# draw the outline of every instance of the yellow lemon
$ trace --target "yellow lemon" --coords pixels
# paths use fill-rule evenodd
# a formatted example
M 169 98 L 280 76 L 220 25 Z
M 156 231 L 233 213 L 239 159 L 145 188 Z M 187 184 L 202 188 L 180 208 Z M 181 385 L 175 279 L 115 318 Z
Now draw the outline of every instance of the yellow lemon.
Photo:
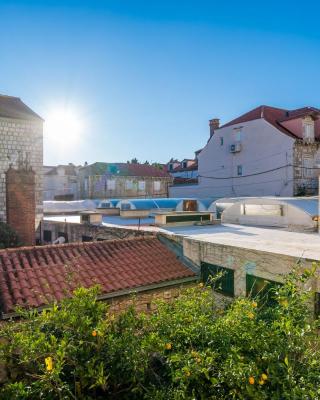
M 249 382 L 252 386 L 255 382 L 255 380 L 253 376 L 250 376 L 248 382 L 249 380 Z
M 165 347 L 167 351 L 168 350 L 171 350 L 172 348 L 172 344 L 170 343 L 166 343 Z
M 53 362 L 52 357 L 48 356 L 50 357 L 46 357 L 45 360 L 46 370 L 48 371 L 52 371 L 53 367 Z

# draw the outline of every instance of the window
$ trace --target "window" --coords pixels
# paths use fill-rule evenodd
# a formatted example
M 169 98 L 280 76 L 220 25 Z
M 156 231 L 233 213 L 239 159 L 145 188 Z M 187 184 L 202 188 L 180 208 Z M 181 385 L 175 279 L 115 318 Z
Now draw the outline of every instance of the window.
M 90 219 L 88 214 L 83 214 L 81 217 L 82 223 L 90 223 Z
M 145 181 L 139 181 L 138 184 L 138 190 L 143 191 L 145 190 Z
M 220 137 L 220 146 L 223 146 L 224 142 L 224 138 L 222 137 Z
M 107 182 L 107 190 L 115 190 L 115 183 L 116 183 L 114 179 L 108 179 Z
M 284 213 L 282 205 L 257 204 L 243 204 L 242 210 L 242 214 L 244 215 L 257 216 L 257 215 L 262 216 L 283 216 Z
M 243 174 L 243 170 L 242 165 L 238 165 L 237 168 L 237 174 L 238 176 L 242 176 Z
M 121 204 L 121 210 L 125 210 L 123 211 L 127 210 L 130 210 L 131 208 L 131 204 L 129 203 L 125 203 Z
M 239 128 L 235 130 L 234 133 L 234 137 L 236 142 L 240 142 L 242 138 L 242 128 Z
M 88 191 L 89 185 L 89 179 L 87 178 L 85 178 L 84 183 L 84 190 L 87 194 Z
M 187 162 L 185 161 L 183 162 L 182 163 L 182 168 L 187 168 Z
M 313 162 L 311 158 L 304 158 L 303 161 L 303 173 L 304 177 L 309 178 L 311 178 L 313 175 Z
M 161 187 L 161 182 L 159 181 L 154 181 L 153 184 L 154 191 L 160 191 Z
M 169 165 L 169 169 L 171 172 L 174 168 L 173 169 L 173 165 L 171 162 Z
M 43 234 L 43 238 L 44 242 L 48 242 L 47 243 L 52 241 L 52 232 L 49 230 L 44 230 Z
M 89 242 L 93 241 L 93 237 L 91 236 L 82 235 L 82 242 Z
M 127 190 L 132 190 L 133 186 L 133 181 L 131 180 L 126 180 L 125 186 Z
M 306 119 L 305 119 L 303 123 L 303 138 L 306 140 L 314 140 L 314 121 L 310 118 Z
M 202 262 L 201 265 L 201 277 L 204 283 L 210 284 L 210 278 L 215 276 L 221 273 L 221 277 L 220 277 L 211 284 L 214 290 L 228 296 L 234 296 L 234 270 L 216 265 Z
M 246 274 L 246 295 L 254 298 L 258 296 L 263 302 L 265 304 L 269 306 L 275 303 L 274 295 L 277 288 L 283 284 L 252 275 Z

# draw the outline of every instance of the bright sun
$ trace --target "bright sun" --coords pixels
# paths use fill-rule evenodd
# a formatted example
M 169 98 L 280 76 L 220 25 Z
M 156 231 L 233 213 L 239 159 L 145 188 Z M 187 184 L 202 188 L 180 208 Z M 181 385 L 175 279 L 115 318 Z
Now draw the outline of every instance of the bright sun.
M 70 147 L 70 145 L 75 144 L 80 140 L 84 129 L 83 122 L 80 118 L 75 111 L 69 108 L 64 108 L 58 109 L 58 108 L 49 112 L 45 120 L 45 134 L 47 138 L 50 143 L 55 144 L 62 148 Z

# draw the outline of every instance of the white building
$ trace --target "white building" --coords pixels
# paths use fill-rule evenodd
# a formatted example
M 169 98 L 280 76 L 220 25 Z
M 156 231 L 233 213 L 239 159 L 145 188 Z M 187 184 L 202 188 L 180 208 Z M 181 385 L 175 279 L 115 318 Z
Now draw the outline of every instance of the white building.
M 78 185 L 77 176 L 79 167 L 77 167 L 70 163 L 69 165 L 47 166 L 43 166 L 43 196 L 44 200 L 69 200 L 69 201 L 78 199 Z
M 320 142 L 320 110 L 312 107 L 307 107 L 295 110 L 288 110 L 265 106 L 261 106 L 219 127 L 219 120 L 215 119 L 210 121 L 210 137 L 207 143 L 198 155 L 198 184 L 175 185 L 170 188 L 170 197 L 194 197 L 201 198 L 249 196 L 287 196 L 311 194 L 317 193 L 320 158 L 319 146 Z

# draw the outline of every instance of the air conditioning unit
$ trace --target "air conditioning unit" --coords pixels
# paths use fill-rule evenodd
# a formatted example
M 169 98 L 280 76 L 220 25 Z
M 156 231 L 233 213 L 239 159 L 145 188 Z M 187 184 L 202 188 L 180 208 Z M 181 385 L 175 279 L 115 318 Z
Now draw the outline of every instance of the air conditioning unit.
M 232 153 L 236 153 L 241 151 L 241 143 L 236 143 L 231 145 L 230 146 L 230 152 Z

